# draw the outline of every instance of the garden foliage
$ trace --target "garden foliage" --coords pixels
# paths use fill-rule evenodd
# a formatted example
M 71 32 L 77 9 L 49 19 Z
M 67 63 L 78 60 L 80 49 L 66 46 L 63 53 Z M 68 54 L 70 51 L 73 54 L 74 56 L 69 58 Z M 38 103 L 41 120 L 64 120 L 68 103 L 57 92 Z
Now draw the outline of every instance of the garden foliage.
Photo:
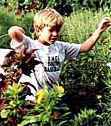
M 66 110 L 65 115 L 63 114 L 60 119 L 56 119 L 53 114 L 53 110 L 56 108 L 56 103 L 60 100 L 64 93 L 57 93 L 57 89 L 48 90 L 46 87 L 37 94 L 37 99 L 36 103 L 32 103 L 24 100 L 24 94 L 22 94 L 24 90 L 25 86 L 21 86 L 20 84 L 16 84 L 16 82 L 12 83 L 11 86 L 7 87 L 7 91 L 1 93 L 0 100 L 0 118 L 1 120 L 0 125 L 8 126 L 16 125 L 23 126 L 27 125 L 40 126 L 72 126 L 93 126 L 91 125 L 98 126 L 109 126 L 111 121 L 111 110 L 110 112 L 111 106 L 111 72 L 109 68 L 108 68 L 106 64 L 111 61 L 111 30 L 109 29 L 108 31 L 102 34 L 98 41 L 96 45 L 89 53 L 82 55 L 75 61 L 68 61 L 64 64 L 63 69 L 61 75 L 61 79 L 62 83 L 60 84 L 64 87 L 66 95 L 70 96 L 70 105 L 64 108 Z M 107 6 L 104 10 L 104 12 L 101 8 L 98 12 L 84 9 L 82 10 L 75 11 L 68 16 L 64 17 L 65 19 L 65 23 L 61 33 L 60 40 L 67 41 L 73 43 L 81 43 L 87 39 L 94 31 L 96 28 L 98 23 L 103 17 L 111 15 L 110 9 L 107 9 L 111 6 L 108 0 L 103 4 L 99 2 L 100 6 L 104 7 Z M 27 35 L 34 37 L 33 32 L 32 21 L 34 13 L 30 12 L 23 15 L 17 14 L 15 17 L 15 12 L 8 7 L 4 8 L 2 7 L 0 10 L 0 48 L 9 48 L 10 39 L 7 34 L 8 29 L 13 25 L 17 25 L 22 26 L 25 30 Z M 87 1 L 73 0 L 71 6 L 75 6 L 81 8 L 81 4 L 85 6 L 89 6 L 85 4 L 91 4 L 90 6 L 93 7 L 98 0 L 94 1 Z M 56 5 L 61 3 L 53 0 L 49 0 L 47 4 L 49 6 L 54 7 L 59 10 Z M 74 118 L 68 119 L 69 121 L 67 123 L 67 115 L 70 115 L 69 106 L 74 113 Z M 44 8 L 43 2 L 42 1 L 39 7 Z M 70 2 L 72 1 L 68 1 L 66 3 Z

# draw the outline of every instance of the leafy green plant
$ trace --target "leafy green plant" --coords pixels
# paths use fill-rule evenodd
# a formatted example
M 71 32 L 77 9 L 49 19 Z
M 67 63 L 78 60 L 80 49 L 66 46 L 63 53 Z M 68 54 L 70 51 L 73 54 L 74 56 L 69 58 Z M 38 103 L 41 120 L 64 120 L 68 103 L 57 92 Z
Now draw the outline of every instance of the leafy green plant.
M 2 105 L 2 108 L 0 110 L 0 117 L 1 121 L 0 124 L 5 125 L 13 126 L 20 122 L 20 121 L 23 116 L 27 111 L 27 108 L 25 108 L 25 105 L 29 103 L 25 101 L 22 97 L 23 97 L 22 93 L 23 93 L 24 86 L 20 84 L 13 83 L 12 87 L 10 84 L 7 89 L 7 90 L 2 93 L 1 99 L 4 99 L 5 103 L 4 101 L 4 105 Z
M 18 78 L 21 76 L 22 72 L 23 65 L 28 65 L 28 68 L 31 67 L 30 64 L 32 65 L 33 59 L 30 54 L 27 56 L 28 64 L 27 63 L 25 59 L 26 58 L 25 56 L 20 54 L 21 53 L 15 53 L 14 51 L 10 51 L 5 58 L 6 58 L 3 65 L 1 67 L 4 69 L 5 73 L 3 76 L 1 73 L 0 77 L 1 81 L 0 82 L 0 90 L 1 96 L 0 94 L 1 102 L 0 104 L 1 108 L 0 113 L 1 125 L 5 125 L 14 126 L 20 123 L 21 126 L 29 125 L 34 123 L 42 125 L 52 125 L 54 122 L 54 126 L 57 123 L 59 123 L 58 120 L 57 122 L 54 120 L 59 119 L 61 119 L 62 122 L 60 122 L 61 124 L 66 123 L 66 121 L 64 122 L 64 118 L 65 120 L 69 113 L 69 112 L 68 108 L 66 106 L 62 106 L 62 108 L 64 111 L 64 113 L 60 113 L 59 112 L 59 108 L 60 106 L 58 105 L 61 99 L 64 94 L 64 88 L 63 90 L 62 86 L 54 86 L 54 87 L 50 89 L 46 86 L 42 89 L 38 91 L 35 97 L 36 100 L 33 102 L 24 101 L 27 95 L 31 95 L 30 89 L 28 87 L 26 83 L 22 84 L 19 84 L 18 82 Z M 29 57 L 30 61 L 28 59 Z M 29 111 L 27 110 L 30 109 Z
M 68 119 L 66 117 L 68 116 L 69 112 L 68 113 L 68 108 L 66 107 L 62 108 L 66 111 L 65 112 L 64 114 L 59 113 L 59 111 L 57 113 L 56 110 L 57 109 L 59 110 L 59 106 L 58 109 L 57 106 L 56 106 L 58 102 L 59 102 L 61 97 L 62 97 L 64 93 L 64 89 L 60 86 L 54 86 L 54 88 L 49 90 L 46 86 L 44 89 L 43 89 L 37 92 L 36 97 L 36 101 L 35 105 L 33 109 L 27 113 L 27 115 L 23 117 L 23 121 L 18 125 L 23 126 L 24 126 L 28 124 L 37 124 L 41 126 L 49 125 L 50 126 L 56 126 L 54 125 L 62 126 L 64 123 L 64 125 L 68 122 L 64 119 Z M 62 114 L 58 116 L 57 115 L 57 114 Z
M 98 115 L 97 126 L 99 125 L 104 126 L 109 126 L 111 122 L 111 106 L 110 108 L 111 104 L 111 71 L 110 68 L 107 74 L 108 76 L 107 82 L 106 80 L 107 84 L 107 92 L 105 93 L 103 99 L 102 97 L 101 105 L 103 106 L 102 109 L 102 113 Z
M 80 126 L 87 125 L 91 125 L 90 122 L 92 120 L 96 117 L 96 111 L 92 109 L 87 110 L 89 109 L 87 109 L 83 109 L 85 110 L 81 110 L 80 113 L 79 112 L 77 116 L 75 116 L 72 126 Z
M 110 41 L 111 39 L 110 32 L 111 34 L 110 28 L 108 31 L 102 34 L 96 45 L 89 53 L 81 55 L 76 61 L 71 61 L 66 63 L 61 74 L 64 74 L 62 75 L 61 75 L 64 86 L 67 93 L 72 96 L 72 108 L 75 112 L 79 112 L 81 108 L 87 107 L 96 109 L 97 113 L 95 114 L 99 114 L 101 116 L 102 111 L 104 107 L 104 104 L 109 104 L 104 100 L 103 100 L 106 93 L 107 93 L 107 96 L 110 96 L 109 92 L 107 92 L 107 88 L 109 87 L 109 82 L 108 84 L 107 80 L 109 81 L 111 78 L 108 77 L 108 68 L 106 64 L 111 61 L 110 49 L 111 45 Z M 80 10 L 73 13 L 72 13 L 70 17 L 65 17 L 65 26 L 63 30 L 62 35 L 60 39 L 65 41 L 77 43 L 81 43 L 87 39 L 92 33 L 96 28 L 98 23 L 102 18 L 106 16 L 110 16 L 110 13 L 101 11 L 95 12 L 90 11 L 86 10 Z M 98 97 L 102 97 L 99 100 Z M 75 100 L 76 102 L 73 101 Z M 107 117 L 106 120 L 107 122 Z
M 55 87 L 49 90 L 47 87 L 45 87 L 36 93 L 36 101 L 34 102 L 25 101 L 24 96 L 24 90 L 26 93 L 26 88 L 24 89 L 25 86 L 26 85 L 13 83 L 12 86 L 10 84 L 8 87 L 2 94 L 0 98 L 2 102 L 1 104 L 0 102 L 0 106 L 2 106 L 0 109 L 0 118 L 1 120 L 0 125 L 4 125 L 13 126 L 17 125 L 22 126 L 33 124 L 44 126 L 47 125 L 52 126 L 56 125 L 60 126 L 64 125 L 70 121 L 66 122 L 67 117 L 69 114 L 70 113 L 68 108 L 65 105 L 62 109 L 66 110 L 65 111 L 64 115 L 63 113 L 56 112 L 56 110 L 59 110 L 59 105 L 57 108 L 57 103 L 59 103 L 61 98 L 64 94 L 64 89 L 60 86 L 53 86 Z M 4 98 L 4 103 L 3 101 Z M 57 115 L 58 114 L 60 115 Z

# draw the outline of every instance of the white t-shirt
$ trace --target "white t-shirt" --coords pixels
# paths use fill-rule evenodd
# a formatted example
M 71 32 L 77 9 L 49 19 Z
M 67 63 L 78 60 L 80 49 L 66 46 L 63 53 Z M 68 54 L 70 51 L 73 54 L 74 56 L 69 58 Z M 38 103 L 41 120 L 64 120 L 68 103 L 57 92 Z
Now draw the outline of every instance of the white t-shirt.
M 33 70 L 30 74 L 30 76 L 24 75 L 23 74 L 19 82 L 29 82 L 36 87 L 36 90 L 37 90 L 43 86 L 43 85 L 47 83 L 50 86 L 55 83 L 59 80 L 59 77 L 63 62 L 67 59 L 76 59 L 79 53 L 81 44 L 76 44 L 72 43 L 72 44 L 65 42 L 57 41 L 49 46 L 44 45 L 37 40 L 33 40 L 30 38 L 26 36 L 24 36 L 23 44 L 24 42 L 27 49 L 28 46 L 28 49 L 36 49 L 35 53 L 34 51 L 36 57 L 35 60 L 40 61 L 40 64 L 39 64 L 34 67 L 34 72 Z M 11 47 L 14 48 L 16 48 L 16 45 L 19 46 L 12 41 L 11 43 Z M 34 95 L 36 91 L 33 91 L 35 90 L 31 87 L 30 87 Z
M 4 64 L 3 63 L 5 59 L 4 59 L 7 54 L 11 52 L 9 51 L 13 51 L 10 49 L 6 49 L 0 48 L 0 66 Z

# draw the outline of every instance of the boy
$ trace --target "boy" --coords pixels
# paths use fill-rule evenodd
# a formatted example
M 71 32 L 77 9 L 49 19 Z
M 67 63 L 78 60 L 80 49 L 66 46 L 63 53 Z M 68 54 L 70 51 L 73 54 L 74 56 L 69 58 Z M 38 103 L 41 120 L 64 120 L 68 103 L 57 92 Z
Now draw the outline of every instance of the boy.
M 38 38 L 37 40 L 33 40 L 25 35 L 23 29 L 17 26 L 13 26 L 9 29 L 8 33 L 12 40 L 10 44 L 12 48 L 21 53 L 32 52 L 32 50 L 34 50 L 33 52 L 35 56 L 35 58 L 34 58 L 38 63 L 30 73 L 30 75 L 23 74 L 21 77 L 20 82 L 28 82 L 32 84 L 35 88 L 34 88 L 30 86 L 31 90 L 34 96 L 36 92 L 36 91 L 44 86 L 44 84 L 48 84 L 49 87 L 52 87 L 54 83 L 58 82 L 62 64 L 63 64 L 64 60 L 69 59 L 76 59 L 79 54 L 80 53 L 87 52 L 92 49 L 102 32 L 103 32 L 108 28 L 111 26 L 111 20 L 108 18 L 104 18 L 100 23 L 95 31 L 84 43 L 80 44 L 70 44 L 66 42 L 57 41 L 59 34 L 64 22 L 62 17 L 58 12 L 53 9 L 49 8 L 50 9 L 46 9 L 42 10 L 35 15 L 34 20 L 34 28 L 36 35 Z M 27 98 L 30 99 L 30 97 Z M 32 96 L 31 99 L 32 101 Z

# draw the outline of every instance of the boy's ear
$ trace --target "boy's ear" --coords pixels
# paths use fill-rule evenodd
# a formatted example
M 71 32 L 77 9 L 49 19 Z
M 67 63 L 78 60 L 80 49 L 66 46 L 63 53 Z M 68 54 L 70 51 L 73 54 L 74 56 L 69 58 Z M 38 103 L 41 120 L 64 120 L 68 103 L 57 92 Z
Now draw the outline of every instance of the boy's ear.
M 34 31 L 34 38 L 38 38 L 39 34 L 39 30 L 40 31 L 36 25 L 33 25 Z
M 35 33 L 36 32 L 38 32 L 37 26 L 35 25 L 33 25 Z

